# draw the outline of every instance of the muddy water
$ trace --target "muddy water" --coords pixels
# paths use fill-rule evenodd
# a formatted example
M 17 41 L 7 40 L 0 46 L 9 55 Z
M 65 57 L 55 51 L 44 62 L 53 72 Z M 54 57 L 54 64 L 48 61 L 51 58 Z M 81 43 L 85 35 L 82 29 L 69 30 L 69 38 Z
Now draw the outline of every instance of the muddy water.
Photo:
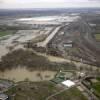
M 27 79 L 28 80 L 36 82 L 39 81 L 51 80 L 53 77 L 54 79 L 54 77 L 56 74 L 56 72 L 52 71 L 30 71 L 25 68 L 16 68 L 18 69 L 7 70 L 4 72 L 0 72 L 0 78 L 12 80 L 16 82 L 23 81 Z
M 5 46 L 1 45 L 0 46 L 0 60 L 1 58 L 1 57 L 8 53 L 9 51 Z

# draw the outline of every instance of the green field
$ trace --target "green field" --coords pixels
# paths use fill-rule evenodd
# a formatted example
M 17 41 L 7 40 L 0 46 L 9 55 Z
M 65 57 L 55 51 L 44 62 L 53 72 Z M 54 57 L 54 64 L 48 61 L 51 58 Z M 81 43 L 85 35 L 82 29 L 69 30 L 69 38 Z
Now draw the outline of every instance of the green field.
M 58 90 L 55 86 L 54 88 L 54 85 L 48 82 L 44 82 L 38 83 L 40 82 L 32 83 L 33 82 L 29 83 L 31 82 L 24 83 L 26 82 L 22 82 L 22 83 L 15 87 L 9 90 L 7 93 L 9 96 L 14 95 L 16 96 L 12 97 L 11 96 L 11 100 L 14 100 L 12 99 L 17 100 L 28 100 L 29 97 L 29 100 L 34 100 L 32 99 L 37 100 L 45 100 L 47 96 L 48 97 L 50 95 L 51 95 L 59 90 L 59 88 Z
M 95 34 L 95 39 L 98 41 L 100 41 L 100 34 Z
M 95 95 L 99 98 L 100 98 L 100 78 L 97 78 L 98 81 L 91 84 L 93 85 L 91 86 L 94 91 Z
M 100 100 L 100 82 L 100 77 L 96 77 L 98 78 L 94 78 L 88 79 L 83 82 L 86 87 L 90 90 L 92 90 L 93 94 L 97 97 L 99 98 L 99 100 Z
M 49 100 L 89 100 L 76 88 L 74 87 L 64 92 L 59 95 L 58 95 L 51 99 Z
M 7 30 L 9 31 L 0 31 L 0 37 L 5 36 L 11 34 L 13 34 L 13 31 Z
M 95 82 L 97 83 L 93 83 L 92 87 L 99 93 L 100 93 L 100 82 Z
M 100 81 L 100 77 L 98 77 L 97 80 Z
M 13 88 L 6 92 L 6 95 L 7 93 L 10 97 L 11 95 L 11 100 L 46 100 L 47 97 L 52 95 L 53 94 L 54 94 L 62 90 L 61 88 L 55 87 L 55 85 L 50 82 L 46 82 L 47 81 L 43 82 L 35 82 L 37 83 L 29 82 L 25 83 L 25 82 L 20 83 L 19 85 Z M 60 94 L 55 97 L 57 99 L 52 98 L 49 100 L 87 100 L 84 95 L 82 95 L 80 91 L 76 88 L 71 88 L 73 89 L 65 90 L 67 91 Z

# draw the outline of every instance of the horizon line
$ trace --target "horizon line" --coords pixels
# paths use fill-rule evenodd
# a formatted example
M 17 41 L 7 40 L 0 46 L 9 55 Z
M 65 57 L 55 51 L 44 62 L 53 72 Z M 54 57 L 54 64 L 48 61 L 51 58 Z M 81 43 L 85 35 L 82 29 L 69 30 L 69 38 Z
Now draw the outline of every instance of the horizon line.
M 29 10 L 27 9 L 31 10 L 34 9 L 32 10 L 37 10 L 46 9 L 44 10 L 49 9 L 100 9 L 100 7 L 60 7 L 62 8 L 58 7 L 56 8 L 0 8 L 0 10 L 21 10 L 19 9 L 25 10 Z

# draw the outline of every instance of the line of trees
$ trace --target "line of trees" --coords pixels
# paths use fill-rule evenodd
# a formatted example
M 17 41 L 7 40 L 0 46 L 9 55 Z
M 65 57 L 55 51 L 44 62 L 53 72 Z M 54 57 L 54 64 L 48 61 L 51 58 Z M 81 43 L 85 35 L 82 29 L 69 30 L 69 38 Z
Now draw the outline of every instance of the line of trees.
M 7 55 L 2 57 L 2 59 L 0 63 L 0 70 L 3 70 L 1 71 L 8 69 L 16 68 L 20 66 L 23 67 L 25 67 L 30 70 L 60 70 L 62 68 L 66 70 L 68 69 L 68 70 L 72 69 L 76 69 L 76 66 L 74 64 L 68 63 L 59 63 L 51 62 L 46 58 L 42 56 L 40 56 L 35 54 L 31 51 L 19 49 L 19 50 L 12 51 L 12 52 L 7 54 Z

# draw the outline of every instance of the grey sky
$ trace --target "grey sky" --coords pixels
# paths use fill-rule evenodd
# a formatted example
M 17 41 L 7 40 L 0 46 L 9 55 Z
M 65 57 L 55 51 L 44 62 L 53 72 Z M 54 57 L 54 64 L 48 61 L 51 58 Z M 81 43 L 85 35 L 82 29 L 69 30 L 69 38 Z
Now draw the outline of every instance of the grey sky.
M 70 7 L 100 7 L 100 0 L 0 0 L 0 8 L 64 8 L 67 7 L 65 8 Z

